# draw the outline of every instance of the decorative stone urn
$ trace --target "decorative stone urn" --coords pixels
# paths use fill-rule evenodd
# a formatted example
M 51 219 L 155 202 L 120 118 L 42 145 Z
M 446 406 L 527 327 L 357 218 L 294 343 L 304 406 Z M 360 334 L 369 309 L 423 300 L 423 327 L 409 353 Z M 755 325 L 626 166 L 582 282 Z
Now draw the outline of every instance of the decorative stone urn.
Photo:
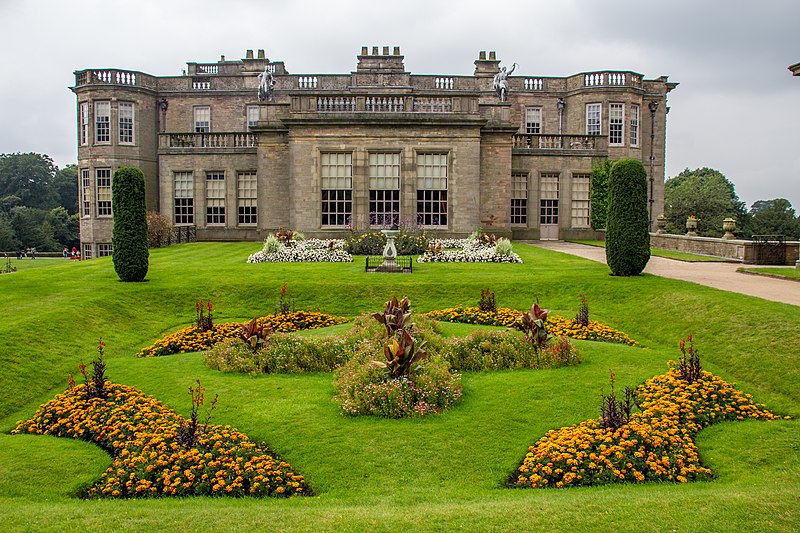
M 397 271 L 398 267 L 396 261 L 397 255 L 397 251 L 394 240 L 395 238 L 400 232 L 396 225 L 390 229 L 380 230 L 387 237 L 387 243 L 383 251 L 383 256 L 384 260 L 380 266 L 378 266 L 377 271 L 388 272 L 392 272 Z
M 725 239 L 735 239 L 734 231 L 736 230 L 736 220 L 732 218 L 725 218 L 723 221 L 723 229 L 725 233 L 722 238 Z
M 698 218 L 689 216 L 687 219 L 686 225 L 687 231 L 687 236 L 697 236 L 696 232 L 698 225 Z
M 667 224 L 667 220 L 666 216 L 662 213 L 657 217 L 656 222 L 657 229 L 656 234 L 661 234 L 665 233 L 666 226 Z

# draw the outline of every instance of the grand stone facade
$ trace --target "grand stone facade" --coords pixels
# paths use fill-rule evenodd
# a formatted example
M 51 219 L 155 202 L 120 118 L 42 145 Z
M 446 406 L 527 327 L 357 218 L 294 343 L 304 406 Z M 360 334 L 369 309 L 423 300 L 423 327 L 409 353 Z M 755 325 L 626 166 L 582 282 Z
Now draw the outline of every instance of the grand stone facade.
M 238 60 L 221 59 L 215 63 L 189 63 L 181 76 L 157 77 L 134 71 L 90 69 L 75 72 L 82 246 L 85 257 L 109 254 L 113 211 L 110 193 L 111 176 L 119 166 L 138 166 L 145 172 L 148 209 L 159 211 L 179 226 L 194 226 L 200 240 L 258 240 L 281 226 L 303 231 L 307 236 L 339 236 L 352 227 L 364 228 L 402 222 L 422 224 L 438 235 L 463 236 L 480 227 L 515 238 L 538 239 L 579 238 L 593 235 L 589 227 L 589 175 L 593 166 L 603 159 L 639 158 L 649 173 L 651 220 L 663 211 L 667 95 L 676 85 L 664 76 L 650 80 L 633 71 L 586 72 L 566 77 L 509 76 L 509 97 L 503 102 L 492 87 L 501 65 L 494 52 L 480 52 L 471 76 L 409 74 L 398 47 L 363 47 L 355 71 L 348 74 L 290 74 L 282 61 L 269 61 L 262 50 Z M 263 100 L 258 97 L 259 74 L 270 75 L 274 85 Z

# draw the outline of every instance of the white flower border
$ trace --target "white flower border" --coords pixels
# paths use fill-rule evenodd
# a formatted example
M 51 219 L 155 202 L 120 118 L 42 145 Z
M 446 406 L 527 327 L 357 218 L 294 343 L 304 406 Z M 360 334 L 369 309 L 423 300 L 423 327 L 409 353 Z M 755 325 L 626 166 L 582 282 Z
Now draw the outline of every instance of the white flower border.
M 353 262 L 352 256 L 344 250 L 345 241 L 340 239 L 323 240 L 318 238 L 299 241 L 294 241 L 290 246 L 280 243 L 278 251 L 273 253 L 266 253 L 262 250 L 251 255 L 247 258 L 247 263 L 279 262 Z M 329 251 L 329 245 L 333 241 L 333 248 Z
M 496 247 L 487 245 L 473 239 L 439 239 L 431 243 L 437 242 L 441 244 L 442 250 L 435 253 L 428 250 L 418 257 L 417 262 L 421 263 L 432 262 L 483 262 L 506 263 L 521 263 L 523 262 L 519 255 L 513 252 L 508 255 L 500 255 L 496 253 Z

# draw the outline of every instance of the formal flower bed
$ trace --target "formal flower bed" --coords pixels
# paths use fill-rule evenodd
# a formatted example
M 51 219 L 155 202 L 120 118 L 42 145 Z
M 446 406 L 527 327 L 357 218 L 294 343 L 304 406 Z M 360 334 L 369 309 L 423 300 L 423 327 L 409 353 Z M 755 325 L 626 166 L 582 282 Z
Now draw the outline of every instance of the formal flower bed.
M 548 331 L 554 335 L 583 340 L 603 341 L 623 344 L 637 347 L 638 343 L 624 333 L 596 321 L 590 320 L 588 326 L 584 326 L 570 319 L 551 314 L 548 318 Z M 480 325 L 511 327 L 522 312 L 507 308 L 499 308 L 495 311 L 483 311 L 477 307 L 457 307 L 431 311 L 425 315 L 439 321 L 464 323 Z
M 728 383 L 706 371 L 699 372 L 699 378 L 692 382 L 682 379 L 680 371 L 670 362 L 672 368 L 665 374 L 654 377 L 636 389 L 634 393 L 641 411 L 630 415 L 629 421 L 616 428 L 604 426 L 600 420 L 589 420 L 573 426 L 550 431 L 530 449 L 521 465 L 509 481 L 511 487 L 559 487 L 583 485 L 596 485 L 614 482 L 671 481 L 682 482 L 711 477 L 711 471 L 701 465 L 694 439 L 697 432 L 717 421 L 751 418 L 769 420 L 779 418 Z
M 157 400 L 132 387 L 105 381 L 106 398 L 88 398 L 86 385 L 73 386 L 42 406 L 30 420 L 19 422 L 12 433 L 42 434 L 79 439 L 95 443 L 112 455 L 113 463 L 85 495 L 91 498 L 135 498 L 165 496 L 242 496 L 246 495 L 282 497 L 309 493 L 309 488 L 302 476 L 293 471 L 289 464 L 280 460 L 266 445 L 253 442 L 244 434 L 229 426 L 210 425 L 198 427 L 195 442 L 188 444 L 178 436 L 189 422 Z
M 352 256 L 343 249 L 345 241 L 337 239 L 332 240 L 308 239 L 292 241 L 286 243 L 279 241 L 271 246 L 265 245 L 264 249 L 249 256 L 246 263 L 279 262 L 352 262 Z
M 333 384 L 337 392 L 333 400 L 340 405 L 343 414 L 354 416 L 363 415 L 390 418 L 416 417 L 441 413 L 456 403 L 461 399 L 462 392 L 459 373 L 451 371 L 449 363 L 438 357 L 430 357 L 424 364 L 417 367 L 407 374 L 389 378 L 384 368 L 374 364 L 372 351 L 365 350 L 351 359 L 336 371 Z
M 204 331 L 199 326 L 192 326 L 185 328 L 161 338 L 153 344 L 142 349 L 137 353 L 137 357 L 151 357 L 206 350 L 223 340 L 236 337 L 241 329 L 241 323 L 232 322 L 213 325 L 211 329 Z M 273 314 L 258 318 L 257 323 L 264 326 L 269 326 L 274 330 L 280 332 L 289 332 L 326 327 L 347 322 L 346 318 L 334 316 L 319 312 L 301 311 Z
M 511 243 L 506 239 L 499 239 L 488 244 L 478 239 L 469 238 L 467 239 L 443 239 L 431 242 L 427 250 L 416 260 L 421 263 L 432 262 L 485 262 L 508 263 L 522 263 L 522 259 L 512 251 Z
M 379 230 L 371 230 L 367 231 L 353 231 L 349 238 L 345 240 L 344 249 L 352 255 L 381 255 L 387 243 L 387 237 Z M 426 230 L 416 227 L 401 226 L 399 229 L 400 233 L 394 239 L 395 245 L 398 255 L 415 255 L 423 253 L 428 246 L 429 242 Z

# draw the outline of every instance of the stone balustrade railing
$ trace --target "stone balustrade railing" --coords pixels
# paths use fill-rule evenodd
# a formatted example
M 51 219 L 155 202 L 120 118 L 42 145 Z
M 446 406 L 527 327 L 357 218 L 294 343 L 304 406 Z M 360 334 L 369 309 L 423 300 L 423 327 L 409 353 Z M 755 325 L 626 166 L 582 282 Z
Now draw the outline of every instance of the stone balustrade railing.
M 589 150 L 607 150 L 607 137 L 596 135 L 557 135 L 535 134 L 515 134 L 513 137 L 513 147 L 523 149 L 556 150 L 578 151 Z
M 413 112 L 418 113 L 453 113 L 453 98 L 442 97 L 414 96 L 405 96 L 317 96 L 311 108 L 302 108 L 306 111 L 310 110 L 322 113 L 403 113 Z M 292 109 L 296 112 L 301 109 Z
M 642 77 L 636 73 L 630 72 L 606 71 L 600 72 L 583 73 L 583 87 L 642 87 Z
M 197 74 L 215 75 L 219 73 L 219 64 L 196 64 L 196 70 Z
M 156 78 L 152 76 L 139 72 L 114 69 L 89 69 L 75 72 L 75 87 L 87 85 L 116 85 L 155 88 L 156 84 Z
M 225 132 L 213 133 L 163 133 L 159 135 L 159 145 L 161 149 L 172 148 L 254 148 L 258 146 L 258 138 L 257 134 L 246 132 Z

